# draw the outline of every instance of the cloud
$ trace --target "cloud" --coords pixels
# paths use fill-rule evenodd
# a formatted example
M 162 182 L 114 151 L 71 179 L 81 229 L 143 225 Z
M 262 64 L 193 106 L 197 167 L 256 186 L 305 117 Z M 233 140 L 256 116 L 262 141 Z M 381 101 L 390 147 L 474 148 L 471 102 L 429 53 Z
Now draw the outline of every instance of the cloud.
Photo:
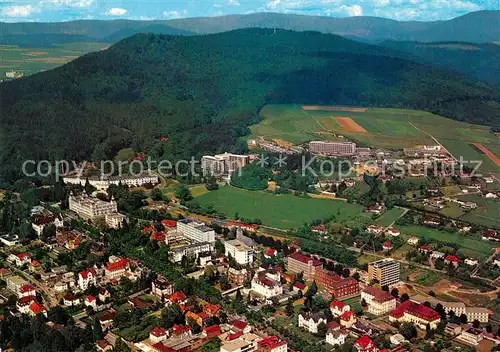
M 431 1 L 419 0 L 411 0 L 407 2 L 396 2 L 397 0 L 391 0 L 391 6 L 380 7 L 375 7 L 373 11 L 376 16 L 386 17 L 401 20 L 427 20 L 448 19 L 473 11 L 477 11 L 483 9 L 479 5 L 473 2 L 464 0 L 435 0 Z M 380 2 L 385 0 L 376 0 Z
M 14 5 L 12 6 L 8 6 L 1 9 L 1 14 L 6 17 L 25 18 L 30 17 L 32 14 L 41 12 L 40 11 L 40 9 L 32 6 L 33 5 Z
M 173 10 L 169 11 L 164 11 L 162 15 L 168 19 L 174 19 L 187 17 L 188 12 L 186 11 L 188 10 L 180 10 L 182 11 L 177 10 Z
M 240 4 L 238 0 L 228 0 L 228 5 L 231 6 L 240 6 Z
M 363 8 L 359 5 L 353 5 L 351 6 L 343 5 L 339 7 L 339 11 L 347 13 L 350 16 L 362 16 L 363 14 Z
M 105 14 L 108 16 L 113 16 L 118 17 L 123 16 L 127 14 L 128 10 L 127 10 L 123 8 L 110 8 Z
M 64 7 L 81 8 L 86 8 L 91 6 L 94 4 L 95 0 L 43 0 L 39 3 L 44 4 L 50 4 L 56 6 Z

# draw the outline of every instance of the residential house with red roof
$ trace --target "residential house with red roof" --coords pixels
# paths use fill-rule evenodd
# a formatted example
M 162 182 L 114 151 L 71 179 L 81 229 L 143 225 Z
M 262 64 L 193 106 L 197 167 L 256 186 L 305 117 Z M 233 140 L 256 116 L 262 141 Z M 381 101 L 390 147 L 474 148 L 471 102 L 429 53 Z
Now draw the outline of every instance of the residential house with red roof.
M 268 259 L 269 259 L 276 255 L 277 254 L 277 250 L 272 248 L 268 248 L 264 254 L 264 257 Z
M 293 287 L 293 291 L 296 292 L 302 291 L 304 294 L 307 290 L 307 286 L 306 284 L 299 281 L 298 281 L 294 283 Z
M 394 310 L 392 312 L 389 318 L 391 321 L 406 322 L 412 323 L 416 325 L 422 329 L 426 329 L 428 324 L 432 329 L 436 329 L 439 323 L 441 318 L 440 314 L 431 308 L 418 303 L 413 302 L 409 300 L 401 304 Z
M 382 246 L 383 251 L 388 251 L 392 250 L 393 246 L 393 245 L 391 241 L 385 241 L 382 245 Z
M 310 281 L 314 280 L 317 269 L 321 269 L 323 267 L 322 263 L 318 260 L 304 254 L 298 252 L 294 252 L 288 256 L 287 261 L 288 266 L 287 267 L 289 272 L 296 273 L 303 273 L 303 276 L 306 281 Z
M 33 273 L 39 273 L 44 270 L 43 269 L 41 263 L 37 260 L 35 259 L 34 258 L 29 266 L 29 271 Z
M 78 285 L 81 290 L 85 290 L 90 286 L 92 285 L 97 286 L 97 272 L 95 268 L 91 267 L 79 273 L 78 278 Z
M 210 340 L 211 339 L 215 337 L 220 335 L 222 333 L 221 329 L 219 325 L 212 325 L 204 328 L 203 331 L 206 336 L 206 339 Z
M 16 266 L 20 267 L 26 264 L 30 264 L 32 260 L 30 253 L 20 253 L 16 255 L 15 262 Z
M 37 314 L 42 314 L 45 316 L 47 316 L 47 311 L 45 307 L 41 304 L 35 301 L 34 301 L 30 304 L 29 309 L 29 314 L 35 316 L 39 315 Z
M 105 340 L 103 339 L 96 342 L 97 351 L 100 352 L 108 352 L 113 350 L 113 346 L 108 342 Z
M 458 266 L 460 262 L 460 259 L 455 255 L 447 255 L 444 260 L 444 263 L 447 264 L 451 264 L 455 267 L 459 267 Z
M 36 296 L 36 292 L 34 286 L 28 283 L 25 283 L 19 287 L 18 296 L 19 297 L 23 297 Z
M 250 333 L 250 332 L 252 328 L 247 322 L 240 320 L 236 320 L 232 322 L 232 326 L 231 330 L 235 332 L 240 332 L 240 331 L 244 334 Z
M 23 314 L 29 314 L 30 308 L 31 303 L 35 301 L 36 301 L 36 297 L 34 295 L 32 296 L 25 296 L 18 299 L 16 303 L 16 307 L 19 312 Z
M 212 304 L 208 303 L 203 306 L 203 312 L 209 317 L 218 317 L 221 311 L 221 306 L 218 304 Z
M 361 299 L 365 301 L 368 307 L 368 312 L 375 315 L 381 315 L 389 312 L 396 308 L 396 298 L 392 296 L 389 292 L 371 286 L 367 286 L 364 290 L 361 291 Z
M 93 295 L 88 295 L 85 299 L 84 304 L 86 305 L 84 306 L 89 306 L 93 308 L 95 311 L 97 308 L 97 301 L 96 297 L 92 296 Z
M 350 328 L 356 321 L 356 314 L 350 310 L 345 312 L 340 316 L 340 325 L 346 328 Z
M 288 350 L 288 342 L 286 341 L 281 341 L 275 336 L 269 336 L 257 342 L 257 352 L 287 352 Z
M 106 265 L 104 270 L 105 274 L 105 277 L 110 280 L 122 278 L 120 277 L 127 275 L 130 269 L 130 263 L 129 259 L 125 258 L 121 258 L 115 261 L 111 262 L 110 262 Z
M 229 229 L 237 228 L 248 231 L 252 232 L 256 232 L 258 230 L 259 226 L 255 224 L 246 224 L 241 222 L 235 221 L 228 221 L 225 223 L 225 227 Z
M 167 299 L 167 303 L 172 304 L 183 305 L 187 303 L 187 298 L 183 291 L 176 291 Z
M 283 294 L 283 288 L 280 282 L 269 278 L 269 277 L 264 274 L 257 272 L 251 282 L 251 289 L 255 292 L 259 294 L 267 299 Z
M 80 304 L 80 298 L 70 292 L 69 292 L 63 296 L 63 302 L 65 306 L 70 307 L 76 306 Z
M 365 335 L 356 340 L 354 344 L 354 348 L 359 352 L 379 352 L 379 348 L 378 348 L 373 340 L 368 336 Z
M 149 338 L 151 344 L 153 345 L 157 343 L 159 343 L 166 340 L 168 335 L 168 333 L 166 329 L 158 327 L 155 327 L 150 331 Z
M 333 316 L 335 317 L 339 317 L 340 316 L 344 313 L 351 310 L 349 305 L 337 300 L 334 300 L 330 305 L 330 312 L 331 310 Z

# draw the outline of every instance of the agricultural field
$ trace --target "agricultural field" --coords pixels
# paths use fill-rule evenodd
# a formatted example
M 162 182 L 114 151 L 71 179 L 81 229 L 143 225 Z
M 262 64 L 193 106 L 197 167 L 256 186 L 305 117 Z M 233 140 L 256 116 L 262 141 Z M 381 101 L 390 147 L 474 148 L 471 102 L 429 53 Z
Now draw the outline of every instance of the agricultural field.
M 425 144 L 435 146 L 436 142 L 432 137 L 436 138 L 443 145 L 457 158 L 461 156 L 466 160 L 479 160 L 483 162 L 481 171 L 498 173 L 498 167 L 489 157 L 471 143 L 479 143 L 485 146 L 493 153 L 498 153 L 500 146 L 499 138 L 492 133 L 487 126 L 474 125 L 457 121 L 423 111 L 401 109 L 375 108 L 317 107 L 304 109 L 299 105 L 267 105 L 261 110 L 260 114 L 262 121 L 258 124 L 251 127 L 251 138 L 257 139 L 261 137 L 270 140 L 276 137 L 298 145 L 313 140 L 343 140 L 348 139 L 356 142 L 360 145 L 378 148 L 400 149 Z
M 395 207 L 391 209 L 386 211 L 375 221 L 378 225 L 387 227 L 394 223 L 398 218 L 402 216 L 405 211 L 405 209 Z
M 459 217 L 459 219 L 488 227 L 495 228 L 500 228 L 500 220 L 499 216 L 500 212 L 500 201 L 496 199 L 489 199 L 475 195 L 465 195 L 457 198 L 463 201 L 470 201 L 475 203 L 479 206 L 477 209 L 470 211 Z
M 415 236 L 443 242 L 455 243 L 461 247 L 459 251 L 462 255 L 474 257 L 483 260 L 492 254 L 497 245 L 491 242 L 482 240 L 478 235 L 463 235 L 455 233 L 451 233 L 416 225 L 414 226 L 404 226 L 400 228 L 401 232 L 408 237 Z
M 25 76 L 37 73 L 41 71 L 53 69 L 77 58 L 87 53 L 101 50 L 108 47 L 110 44 L 100 43 L 67 43 L 51 48 L 23 48 L 16 46 L 0 46 L 0 80 L 6 79 L 6 73 L 12 71 L 23 73 Z
M 325 218 L 334 215 L 337 222 L 344 222 L 355 219 L 363 210 L 362 206 L 347 203 L 342 201 L 334 200 L 306 198 L 302 198 L 289 195 L 275 195 L 261 191 L 250 191 L 228 186 L 219 189 L 200 196 L 196 198 L 202 206 L 212 205 L 217 211 L 222 212 L 227 216 L 232 218 L 236 212 L 243 218 L 260 219 L 264 225 L 281 229 L 292 228 L 297 228 L 312 220 Z

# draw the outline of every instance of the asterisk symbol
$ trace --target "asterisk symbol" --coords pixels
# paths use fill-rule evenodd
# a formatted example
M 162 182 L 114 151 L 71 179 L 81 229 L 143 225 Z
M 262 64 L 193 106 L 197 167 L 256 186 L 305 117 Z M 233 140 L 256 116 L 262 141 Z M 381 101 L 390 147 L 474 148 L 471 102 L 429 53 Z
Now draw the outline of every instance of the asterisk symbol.
M 256 164 L 261 167 L 265 167 L 269 165 L 269 157 L 268 157 L 263 154 L 261 154 L 257 159 L 257 160 Z
M 277 160 L 273 164 L 279 167 L 282 167 L 286 165 L 287 163 L 287 156 L 285 155 L 279 154 L 279 157 L 275 158 Z

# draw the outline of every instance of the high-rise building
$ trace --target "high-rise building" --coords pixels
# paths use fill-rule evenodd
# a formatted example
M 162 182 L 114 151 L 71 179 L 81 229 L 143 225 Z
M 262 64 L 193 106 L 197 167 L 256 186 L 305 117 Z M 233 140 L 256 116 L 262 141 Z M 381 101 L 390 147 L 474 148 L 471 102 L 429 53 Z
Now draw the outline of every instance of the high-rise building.
M 386 258 L 368 264 L 368 280 L 370 281 L 377 280 L 381 286 L 389 286 L 398 283 L 400 280 L 400 263 L 391 258 Z
M 356 152 L 356 144 L 351 142 L 338 142 L 316 141 L 310 141 L 309 144 L 309 152 L 316 153 L 328 155 L 332 155 L 347 156 L 354 155 Z

